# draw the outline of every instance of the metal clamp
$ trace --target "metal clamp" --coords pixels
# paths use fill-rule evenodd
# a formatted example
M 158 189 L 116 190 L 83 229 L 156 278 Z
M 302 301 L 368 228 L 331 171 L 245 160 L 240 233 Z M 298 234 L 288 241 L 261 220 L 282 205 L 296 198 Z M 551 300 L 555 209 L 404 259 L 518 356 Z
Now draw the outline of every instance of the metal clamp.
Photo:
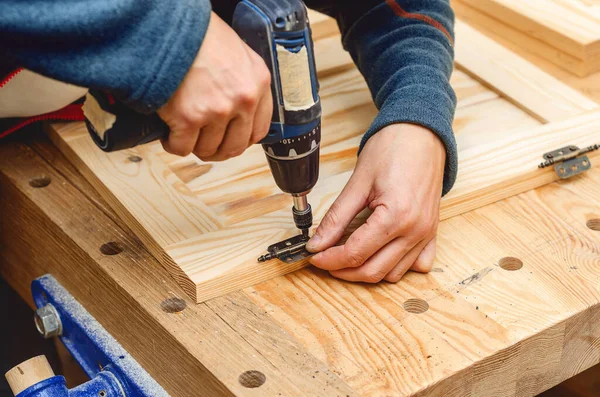
M 38 382 L 20 392 L 17 397 L 80 397 L 89 396 L 112 397 L 168 397 L 167 393 L 138 363 L 51 275 L 46 275 L 32 281 L 32 293 L 35 303 L 38 308 L 35 314 L 35 322 L 38 330 L 46 339 L 58 335 L 62 342 L 90 378 L 90 381 L 68 390 L 63 376 L 53 376 Z

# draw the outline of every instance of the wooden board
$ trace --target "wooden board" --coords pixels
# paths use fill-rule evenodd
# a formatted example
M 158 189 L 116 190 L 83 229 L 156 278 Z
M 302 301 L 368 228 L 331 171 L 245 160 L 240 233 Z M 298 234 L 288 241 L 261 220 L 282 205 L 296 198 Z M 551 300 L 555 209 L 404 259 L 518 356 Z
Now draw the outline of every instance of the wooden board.
M 0 274 L 29 302 L 31 279 L 51 272 L 172 396 L 378 396 L 511 397 L 532 396 L 600 362 L 600 233 L 585 226 L 600 218 L 600 170 L 569 181 L 555 183 L 441 222 L 439 232 L 439 254 L 430 275 L 410 273 L 399 284 L 359 285 L 332 279 L 327 273 L 308 268 L 196 306 L 134 235 L 91 186 L 54 147 L 36 138 L 37 142 L 29 147 L 13 140 L 0 146 Z M 265 375 L 265 384 L 255 388 L 242 387 L 239 375 L 253 369 Z M 500 259 L 509 255 L 523 260 L 523 268 L 510 272 L 499 266 Z M 115 255 L 103 255 L 98 248 L 110 240 L 118 243 L 124 251 Z M 51 181 L 46 188 L 34 188 L 29 183 L 43 175 Z M 404 306 L 410 298 L 425 301 L 430 308 L 420 315 L 412 312 L 425 305 L 420 301 Z M 185 306 L 174 312 L 167 303 L 184 301 Z
M 246 291 L 258 305 L 271 315 L 317 357 L 325 362 L 361 395 L 370 396 L 533 396 L 566 378 L 600 361 L 600 233 L 585 226 L 600 215 L 600 170 L 595 169 L 588 176 L 547 186 L 441 222 L 438 237 L 438 253 L 432 272 L 426 276 L 409 272 L 401 283 L 370 285 L 341 282 L 314 268 L 309 268 L 262 283 Z M 521 268 L 508 261 L 505 257 L 514 257 L 523 263 Z M 571 349 L 580 351 L 578 358 L 567 358 Z M 584 329 L 585 338 L 574 338 L 574 333 Z
M 279 191 L 273 182 L 260 146 L 251 147 L 243 157 L 217 164 L 204 163 L 192 156 L 181 158 L 168 154 L 156 143 L 117 153 L 106 154 L 96 149 L 82 124 L 54 125 L 50 132 L 53 140 L 72 162 L 76 164 L 193 299 L 199 302 L 302 268 L 306 263 L 283 264 L 275 260 L 258 265 L 255 260 L 272 243 L 296 233 L 290 214 L 291 198 Z M 456 50 L 462 57 L 462 68 L 473 73 L 488 85 L 497 84 L 496 93 L 476 84 L 464 74 L 457 74 L 452 82 L 457 88 L 459 103 L 455 127 L 459 145 L 460 171 L 455 188 L 442 202 L 442 220 L 555 180 L 556 176 L 551 169 L 538 170 L 537 166 L 544 152 L 569 144 L 587 145 L 600 141 L 600 120 L 596 112 L 555 126 L 535 128 L 535 120 L 502 98 L 497 93 L 515 93 L 508 98 L 541 120 L 561 120 L 597 107 L 595 103 L 547 75 L 533 76 L 533 82 L 525 85 L 519 71 L 530 75 L 539 70 L 497 45 L 492 51 L 505 51 L 487 58 L 471 56 L 468 51 Z M 355 67 L 321 77 L 323 112 L 323 132 L 320 181 L 309 197 L 317 224 L 350 176 L 355 163 L 358 143 L 376 113 L 365 83 Z M 459 32 L 473 36 L 463 44 L 482 51 L 489 40 L 459 24 Z M 498 62 L 500 55 L 514 61 L 516 69 L 508 70 L 506 64 Z M 461 91 L 460 83 L 479 87 L 472 91 Z M 322 42 L 336 37 L 329 37 L 315 42 L 316 52 Z M 481 125 L 487 122 L 485 132 L 481 134 Z
M 584 0 L 453 0 L 453 6 L 458 16 L 484 21 L 507 38 L 541 55 L 578 76 L 586 76 L 600 70 L 600 5 L 596 2 Z

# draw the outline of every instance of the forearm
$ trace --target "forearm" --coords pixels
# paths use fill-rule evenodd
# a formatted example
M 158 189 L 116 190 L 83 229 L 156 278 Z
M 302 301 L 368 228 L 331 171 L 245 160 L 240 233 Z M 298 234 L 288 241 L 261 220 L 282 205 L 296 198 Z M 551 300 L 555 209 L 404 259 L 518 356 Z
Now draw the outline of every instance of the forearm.
M 45 0 L 24 1 L 2 1 L 0 17 L 0 39 L 3 43 L 1 53 L 7 61 L 55 79 L 86 87 L 92 87 L 106 91 L 135 109 L 146 112 L 153 111 L 164 104 L 177 88 L 194 60 L 206 31 L 210 15 L 210 0 L 185 0 L 173 2 L 158 0 L 75 0 L 67 1 Z
M 366 0 L 352 8 L 336 2 L 322 9 L 337 18 L 342 31 L 344 46 L 350 53 L 367 82 L 379 112 L 371 127 L 365 134 L 361 144 L 361 150 L 369 138 L 386 126 L 395 123 L 411 123 L 421 125 L 434 132 L 443 142 L 447 151 L 444 181 L 444 194 L 448 192 L 454 183 L 457 169 L 456 145 L 452 128 L 456 101 L 455 95 L 449 83 L 453 62 L 453 28 L 454 16 L 448 0 Z

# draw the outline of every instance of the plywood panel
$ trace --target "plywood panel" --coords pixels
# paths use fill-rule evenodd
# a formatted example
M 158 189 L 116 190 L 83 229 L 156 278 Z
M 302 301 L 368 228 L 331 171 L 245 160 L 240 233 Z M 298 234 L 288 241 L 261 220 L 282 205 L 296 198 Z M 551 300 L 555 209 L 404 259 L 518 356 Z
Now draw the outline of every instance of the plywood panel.
M 256 258 L 272 243 L 296 233 L 290 213 L 291 198 L 279 191 L 273 182 L 260 146 L 252 147 L 241 157 L 221 163 L 204 163 L 192 156 L 182 158 L 165 153 L 158 142 L 109 155 L 97 150 L 81 124 L 54 125 L 50 132 L 53 140 L 72 162 L 76 164 L 193 299 L 203 301 L 303 267 L 306 263 L 283 264 L 276 260 L 257 265 Z M 580 113 L 597 105 L 553 79 L 545 76 L 546 90 L 536 84 L 518 86 L 523 77 L 506 71 L 505 64 L 489 62 L 484 73 L 474 56 L 465 57 L 463 68 L 481 77 L 487 85 L 499 84 L 493 91 L 460 71 L 451 80 L 459 99 L 455 128 L 459 143 L 460 173 L 455 189 L 442 202 L 442 218 L 447 218 L 552 181 L 557 177 L 549 170 L 538 170 L 536 166 L 543 152 L 568 144 L 586 145 L 600 140 L 600 115 L 592 114 L 559 126 L 539 129 L 538 122 L 530 114 L 541 120 L 562 119 L 568 115 Z M 320 180 L 310 197 L 316 222 L 320 220 L 348 179 L 354 167 L 359 139 L 377 113 L 362 77 L 354 67 L 349 66 L 321 75 L 323 114 L 323 133 Z M 472 41 L 465 40 L 464 45 L 485 47 L 487 42 L 474 31 Z M 517 88 L 525 93 L 510 98 L 519 108 L 497 94 L 515 92 Z M 550 113 L 538 105 L 550 99 L 549 105 L 564 110 Z M 315 42 L 316 52 L 324 41 L 334 38 L 340 50 L 339 37 L 331 36 Z M 522 69 L 529 74 L 538 70 L 525 64 Z M 517 56 L 506 50 L 508 61 Z M 329 56 L 333 57 L 340 52 L 334 51 Z

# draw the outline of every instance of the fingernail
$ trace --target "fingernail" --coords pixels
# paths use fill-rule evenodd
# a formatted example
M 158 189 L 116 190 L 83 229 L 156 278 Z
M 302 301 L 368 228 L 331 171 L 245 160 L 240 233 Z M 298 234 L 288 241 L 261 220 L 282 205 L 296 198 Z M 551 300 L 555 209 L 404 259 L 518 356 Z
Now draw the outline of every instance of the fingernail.
M 309 258 L 309 262 L 312 264 L 315 264 L 316 261 L 317 263 L 322 256 L 322 254 L 320 253 L 318 253 Z
M 307 250 L 313 252 L 317 251 L 320 243 L 321 241 L 321 237 L 317 234 L 316 234 L 307 242 L 306 247 Z

